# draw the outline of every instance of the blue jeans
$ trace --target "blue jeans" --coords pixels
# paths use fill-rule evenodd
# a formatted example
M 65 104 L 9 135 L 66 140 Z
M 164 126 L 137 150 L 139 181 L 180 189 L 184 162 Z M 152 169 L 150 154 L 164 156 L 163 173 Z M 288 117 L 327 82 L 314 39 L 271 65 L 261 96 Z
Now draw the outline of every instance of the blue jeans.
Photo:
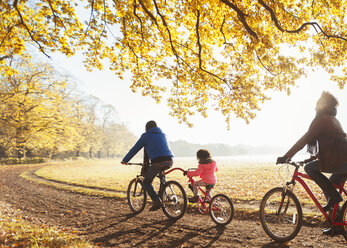
M 318 165 L 318 160 L 310 162 L 304 168 L 306 172 L 318 186 L 322 189 L 326 199 L 328 200 L 330 198 L 336 199 L 340 199 L 341 197 L 339 193 L 337 191 L 333 184 L 337 184 L 338 185 L 346 181 L 347 177 L 347 163 L 345 163 L 337 167 L 330 170 L 329 173 L 333 173 L 332 174 L 329 179 L 323 174 L 321 172 Z
M 143 182 L 143 186 L 154 203 L 160 201 L 160 199 L 153 186 L 152 183 L 155 177 L 162 171 L 167 169 L 171 167 L 173 163 L 172 161 L 164 161 L 162 162 L 153 164 L 147 168 Z

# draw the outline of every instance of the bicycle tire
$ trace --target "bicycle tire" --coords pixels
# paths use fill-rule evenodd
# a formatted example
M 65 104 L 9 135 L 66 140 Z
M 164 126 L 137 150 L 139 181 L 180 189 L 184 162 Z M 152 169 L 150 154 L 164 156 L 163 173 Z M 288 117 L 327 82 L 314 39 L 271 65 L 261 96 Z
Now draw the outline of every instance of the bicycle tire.
M 141 213 L 144 209 L 147 201 L 147 197 L 145 189 L 144 191 L 142 180 L 135 178 L 131 180 L 128 186 L 127 192 L 127 196 L 128 204 L 132 212 L 136 214 Z
M 162 201 L 162 209 L 165 215 L 170 219 L 176 220 L 182 218 L 186 211 L 187 207 L 187 199 L 185 191 L 181 185 L 178 182 L 174 181 L 169 181 L 164 184 L 162 191 L 160 193 L 160 197 Z
M 341 208 L 340 213 L 339 211 L 339 216 L 338 221 L 341 222 L 345 222 L 346 224 L 347 220 L 347 201 L 345 201 Z M 343 226 L 344 232 L 344 234 L 342 234 L 347 242 L 347 226 L 345 226 L 347 225 Z
M 285 191 L 282 187 L 278 187 L 272 189 L 265 194 L 261 202 L 260 207 L 260 221 L 264 230 L 268 236 L 277 242 L 285 242 L 294 239 L 299 232 L 301 228 L 302 224 L 302 209 L 299 201 L 295 195 L 290 191 L 283 192 Z M 280 213 L 277 213 L 279 209 Z
M 230 223 L 234 215 L 234 207 L 232 202 L 230 198 L 227 196 L 223 194 L 218 194 L 212 197 L 209 207 L 210 218 L 211 217 L 212 218 L 213 222 L 217 224 L 218 225 L 226 225 Z

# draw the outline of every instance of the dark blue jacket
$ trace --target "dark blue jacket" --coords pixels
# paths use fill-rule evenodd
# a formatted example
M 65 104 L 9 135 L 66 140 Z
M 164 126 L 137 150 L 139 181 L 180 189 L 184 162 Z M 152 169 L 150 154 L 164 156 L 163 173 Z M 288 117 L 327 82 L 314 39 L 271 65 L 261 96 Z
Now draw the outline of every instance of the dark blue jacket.
M 153 127 L 141 135 L 140 139 L 137 142 L 130 150 L 123 159 L 122 161 L 127 163 L 128 162 L 137 154 L 137 152 L 143 148 L 145 148 L 146 151 L 150 160 L 152 160 L 159 157 L 166 156 L 173 157 L 173 155 L 169 147 L 168 142 L 166 138 L 166 136 L 161 130 L 159 127 Z

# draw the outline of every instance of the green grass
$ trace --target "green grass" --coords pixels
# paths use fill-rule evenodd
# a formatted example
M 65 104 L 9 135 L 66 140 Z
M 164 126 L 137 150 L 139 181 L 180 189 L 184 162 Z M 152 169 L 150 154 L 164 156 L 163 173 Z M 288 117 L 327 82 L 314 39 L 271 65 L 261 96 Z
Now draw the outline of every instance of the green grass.
M 213 193 L 224 193 L 236 201 L 249 200 L 261 200 L 265 193 L 273 187 L 283 186 L 286 181 L 290 180 L 292 169 L 287 167 L 283 167 L 269 163 L 257 163 L 233 162 L 217 161 L 219 170 L 217 173 L 218 181 Z M 128 184 L 140 171 L 140 166 L 131 165 L 122 165 L 119 160 L 88 160 L 84 161 L 76 161 L 59 163 L 46 166 L 38 170 L 35 174 L 42 177 L 67 183 L 92 187 L 97 187 L 119 191 L 126 191 Z M 167 175 L 167 180 L 174 180 L 178 181 L 189 191 L 187 187 L 187 177 L 184 177 L 180 171 L 175 171 Z M 174 167 L 179 167 L 185 169 L 196 167 L 198 163 L 194 160 L 185 160 L 179 159 L 174 162 Z M 295 190 L 297 195 L 302 203 L 313 203 L 298 183 Z M 317 186 L 312 182 L 306 180 L 311 189 L 315 192 L 319 200 L 323 201 L 323 196 Z M 158 186 L 158 180 L 155 180 L 153 185 Z

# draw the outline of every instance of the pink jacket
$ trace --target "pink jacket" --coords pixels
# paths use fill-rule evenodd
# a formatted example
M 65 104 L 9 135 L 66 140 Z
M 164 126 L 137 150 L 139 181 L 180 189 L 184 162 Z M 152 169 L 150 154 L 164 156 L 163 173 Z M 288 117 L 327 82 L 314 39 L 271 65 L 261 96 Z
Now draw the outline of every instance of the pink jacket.
M 203 164 L 199 163 L 197 170 L 192 171 L 188 171 L 187 174 L 188 177 L 199 176 L 200 176 L 201 180 L 206 183 L 209 184 L 216 184 L 217 180 L 215 172 L 219 171 L 218 170 L 217 166 L 215 161 L 211 161 L 213 162 L 207 164 Z

